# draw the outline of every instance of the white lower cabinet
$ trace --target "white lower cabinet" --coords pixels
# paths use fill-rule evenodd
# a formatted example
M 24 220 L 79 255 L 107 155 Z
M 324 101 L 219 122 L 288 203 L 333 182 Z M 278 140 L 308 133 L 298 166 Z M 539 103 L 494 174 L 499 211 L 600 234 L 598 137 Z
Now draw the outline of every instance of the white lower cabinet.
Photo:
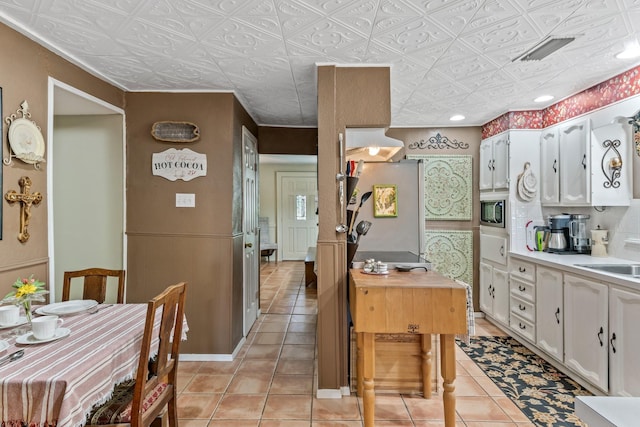
M 481 309 L 484 313 L 503 325 L 509 324 L 509 298 L 508 275 L 506 271 L 485 262 L 480 262 L 480 296 L 479 300 Z
M 565 365 L 586 379 L 595 386 L 604 391 L 608 391 L 608 286 L 582 277 L 564 273 L 564 346 L 565 354 L 564 361 Z
M 536 327 L 537 331 L 536 345 L 558 361 L 562 362 L 564 353 L 563 338 L 564 334 L 563 309 L 563 275 L 561 271 L 538 266 L 536 272 L 536 298 L 540 303 L 536 305 Z
M 640 396 L 640 375 L 637 374 L 640 355 L 640 334 L 638 330 L 640 323 L 640 294 L 613 287 L 609 291 L 609 383 L 610 387 L 609 394 L 620 396 Z

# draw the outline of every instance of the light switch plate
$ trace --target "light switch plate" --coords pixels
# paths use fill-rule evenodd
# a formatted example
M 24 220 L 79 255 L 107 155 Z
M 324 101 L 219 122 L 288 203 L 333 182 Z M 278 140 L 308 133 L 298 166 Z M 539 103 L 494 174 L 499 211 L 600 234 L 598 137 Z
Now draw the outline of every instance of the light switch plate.
M 195 207 L 195 194 L 191 193 L 176 193 L 176 207 Z

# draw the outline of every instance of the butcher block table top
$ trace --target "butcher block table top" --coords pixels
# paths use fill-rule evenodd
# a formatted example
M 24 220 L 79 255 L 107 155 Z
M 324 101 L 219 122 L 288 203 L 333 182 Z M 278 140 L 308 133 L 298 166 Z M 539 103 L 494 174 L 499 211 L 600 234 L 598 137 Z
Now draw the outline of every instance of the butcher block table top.
M 359 392 L 363 393 L 364 409 L 364 423 L 366 427 L 374 425 L 375 392 L 373 379 L 375 375 L 375 333 L 406 333 L 423 335 L 423 357 L 425 366 L 423 372 L 426 377 L 430 371 L 431 357 L 430 334 L 440 334 L 440 342 L 443 383 L 443 394 L 445 418 L 445 427 L 455 426 L 455 334 L 467 334 L 467 321 L 466 317 L 467 301 L 465 286 L 434 271 L 413 270 L 409 272 L 390 271 L 387 275 L 368 274 L 358 269 L 350 269 L 349 302 L 354 325 L 354 330 L 357 334 L 359 367 L 358 372 Z M 430 391 L 425 388 L 425 397 L 430 397 Z

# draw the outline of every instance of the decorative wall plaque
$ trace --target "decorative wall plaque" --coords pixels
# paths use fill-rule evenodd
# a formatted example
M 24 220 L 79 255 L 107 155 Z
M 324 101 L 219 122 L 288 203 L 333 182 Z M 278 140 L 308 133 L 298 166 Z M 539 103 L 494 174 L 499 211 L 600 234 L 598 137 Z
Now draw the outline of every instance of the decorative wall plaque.
M 152 171 L 153 175 L 160 176 L 172 181 L 180 180 L 188 181 L 201 176 L 206 176 L 207 172 L 207 161 L 206 154 L 197 153 L 188 149 L 179 150 L 172 148 L 162 152 L 152 154 Z
M 5 123 L 9 125 L 8 132 L 8 138 L 10 151 L 8 158 L 3 159 L 4 165 L 10 165 L 14 157 L 28 164 L 33 164 L 35 169 L 40 169 L 40 163 L 44 162 L 45 144 L 40 128 L 34 121 L 30 120 L 31 115 L 27 101 L 25 99 L 17 111 L 4 119 Z
M 199 139 L 200 133 L 198 126 L 192 123 L 188 122 L 160 121 L 154 123 L 152 127 L 151 133 L 154 138 L 159 141 L 167 142 L 186 143 L 193 142 Z
M 9 204 L 20 203 L 20 231 L 17 239 L 22 243 L 27 242 L 30 236 L 28 231 L 28 227 L 31 214 L 31 209 L 32 205 L 37 205 L 41 202 L 43 197 L 40 192 L 31 193 L 31 188 L 32 182 L 28 176 L 24 176 L 20 178 L 19 183 L 22 191 L 20 194 L 14 190 L 10 190 L 5 194 L 5 198 Z

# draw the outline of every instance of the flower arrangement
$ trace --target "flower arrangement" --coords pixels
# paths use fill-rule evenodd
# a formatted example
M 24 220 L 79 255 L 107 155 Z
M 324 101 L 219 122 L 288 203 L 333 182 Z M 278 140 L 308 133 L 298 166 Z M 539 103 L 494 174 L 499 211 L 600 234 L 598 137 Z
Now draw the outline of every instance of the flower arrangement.
M 45 283 L 35 279 L 32 274 L 29 278 L 18 278 L 12 286 L 15 290 L 6 295 L 1 302 L 6 303 L 20 304 L 24 307 L 26 316 L 28 321 L 31 322 L 31 301 L 45 301 L 45 295 L 50 292 L 44 288 Z

